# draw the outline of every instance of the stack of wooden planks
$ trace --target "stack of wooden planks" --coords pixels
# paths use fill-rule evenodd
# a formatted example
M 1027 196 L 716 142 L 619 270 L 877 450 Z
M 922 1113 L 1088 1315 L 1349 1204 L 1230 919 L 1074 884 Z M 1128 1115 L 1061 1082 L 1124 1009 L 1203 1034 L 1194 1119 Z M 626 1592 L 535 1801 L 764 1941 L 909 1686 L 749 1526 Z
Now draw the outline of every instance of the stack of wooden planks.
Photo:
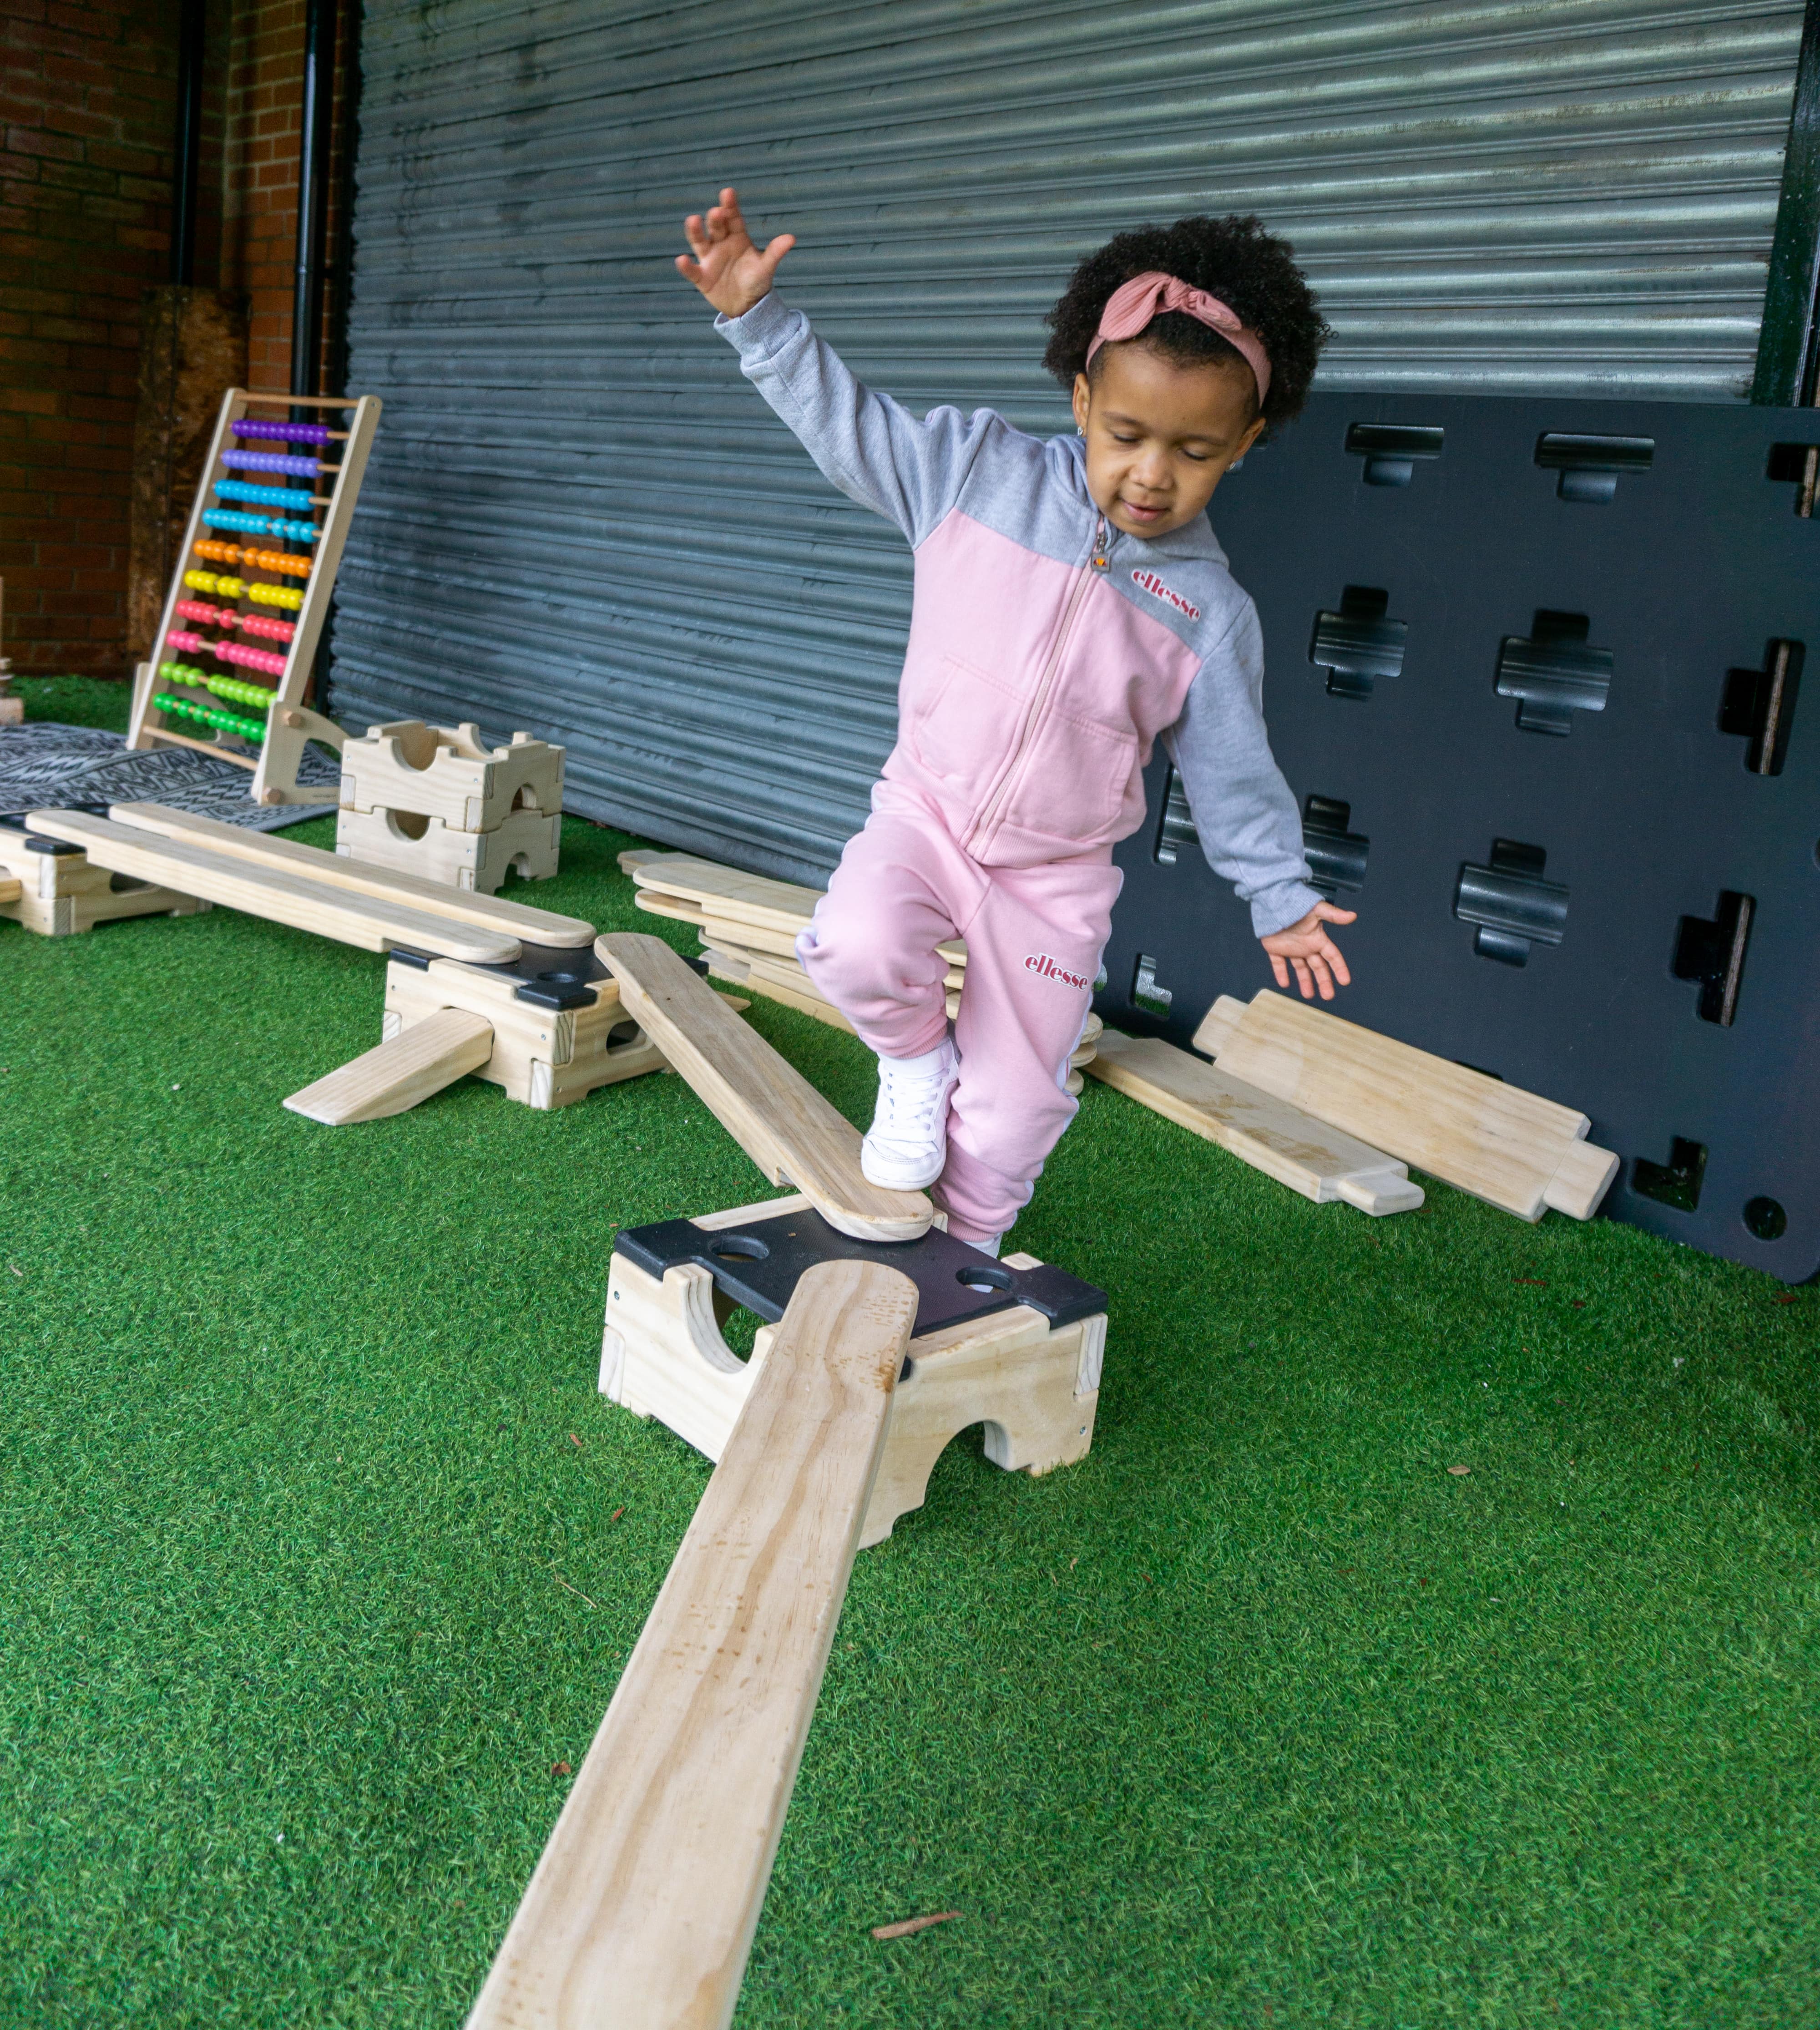
M 823 892 L 683 855 L 635 850 L 620 855 L 620 864 L 638 883 L 637 903 L 644 910 L 696 926 L 711 975 L 737 985 L 748 993 L 770 998 L 852 1033 L 851 1022 L 817 991 L 795 952 L 795 939 L 808 924 Z M 958 939 L 938 947 L 948 961 L 947 997 L 949 1017 L 956 1014 L 965 976 L 966 946 Z M 1081 1043 L 1072 1058 L 1068 1088 L 1076 1094 L 1082 1089 L 1082 1069 L 1092 1061 L 1102 1025 L 1098 1015 L 1090 1015 Z

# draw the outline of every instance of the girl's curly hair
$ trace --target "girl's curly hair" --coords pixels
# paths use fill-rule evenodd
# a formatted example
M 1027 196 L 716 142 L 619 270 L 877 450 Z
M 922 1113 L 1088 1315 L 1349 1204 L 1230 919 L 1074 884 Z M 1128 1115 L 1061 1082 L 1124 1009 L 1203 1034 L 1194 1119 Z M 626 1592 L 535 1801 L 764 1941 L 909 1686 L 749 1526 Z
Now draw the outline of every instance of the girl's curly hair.
M 1262 404 L 1266 436 L 1300 412 L 1322 348 L 1331 333 L 1287 242 L 1266 232 L 1257 216 L 1186 217 L 1168 226 L 1145 226 L 1119 235 L 1082 261 L 1046 321 L 1053 331 L 1042 363 L 1068 390 L 1083 370 L 1106 301 L 1125 282 L 1150 270 L 1162 271 L 1222 300 L 1263 340 L 1272 366 L 1269 391 Z M 1242 357 L 1224 337 L 1183 313 L 1170 311 L 1156 318 L 1137 340 L 1183 364 Z M 1097 356 L 1089 380 L 1097 378 L 1102 354 Z

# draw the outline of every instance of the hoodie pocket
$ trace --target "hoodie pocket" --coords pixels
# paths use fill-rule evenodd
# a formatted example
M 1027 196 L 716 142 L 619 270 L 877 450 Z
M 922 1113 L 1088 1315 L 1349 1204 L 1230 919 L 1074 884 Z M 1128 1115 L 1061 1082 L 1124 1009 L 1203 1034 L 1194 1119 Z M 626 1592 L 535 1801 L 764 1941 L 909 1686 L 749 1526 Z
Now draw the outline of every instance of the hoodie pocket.
M 1017 829 L 1082 844 L 1099 843 L 1113 835 L 1138 767 L 1138 743 L 1135 731 L 1112 728 L 1096 721 L 1061 712 L 1050 712 L 1038 731 L 1006 805 L 1005 822 Z
M 978 785 L 995 771 L 1017 738 L 1024 709 L 1023 697 L 981 670 L 943 651 L 939 669 L 926 690 L 920 687 L 909 702 L 906 730 L 912 753 L 924 768 L 957 786 Z

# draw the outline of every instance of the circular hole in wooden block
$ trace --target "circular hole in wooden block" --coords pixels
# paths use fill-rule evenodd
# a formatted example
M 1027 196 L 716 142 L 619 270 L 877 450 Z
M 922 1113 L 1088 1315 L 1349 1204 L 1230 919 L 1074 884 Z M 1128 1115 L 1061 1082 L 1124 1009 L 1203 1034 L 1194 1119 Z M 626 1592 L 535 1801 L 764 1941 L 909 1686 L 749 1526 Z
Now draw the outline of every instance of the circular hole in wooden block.
M 1013 1278 L 1010 1271 L 994 1263 L 986 1262 L 977 1266 L 970 1265 L 956 1272 L 956 1280 L 967 1288 L 979 1290 L 990 1289 L 1007 1291 L 1013 1288 Z
M 767 1258 L 770 1250 L 765 1243 L 747 1235 L 732 1234 L 718 1236 L 711 1244 L 710 1251 L 719 1259 L 761 1261 Z
M 426 815 L 403 811 L 388 810 L 385 814 L 388 827 L 394 835 L 413 841 L 421 840 L 426 834 L 429 820 Z
M 736 1303 L 717 1291 L 714 1296 L 714 1313 L 726 1350 L 735 1360 L 743 1364 L 750 1359 L 757 1333 L 766 1322 L 756 1313 Z

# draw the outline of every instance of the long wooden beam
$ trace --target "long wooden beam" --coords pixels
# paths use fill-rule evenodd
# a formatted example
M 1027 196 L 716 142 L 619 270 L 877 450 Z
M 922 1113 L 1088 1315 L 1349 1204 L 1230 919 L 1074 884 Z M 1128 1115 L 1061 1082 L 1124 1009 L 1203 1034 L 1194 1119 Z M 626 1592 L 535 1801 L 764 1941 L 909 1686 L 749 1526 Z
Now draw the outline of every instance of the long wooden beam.
M 793 1185 L 835 1229 L 860 1240 L 891 1242 L 916 1238 L 931 1225 L 934 1209 L 925 1194 L 887 1190 L 869 1183 L 860 1169 L 860 1132 L 756 1033 L 733 1016 L 706 984 L 663 940 L 646 935 L 621 932 L 596 939 L 596 951 L 618 980 L 622 1004 L 674 1071 L 684 1078 L 773 1184 Z
M 468 2030 L 724 2030 L 733 2013 L 884 1444 L 891 1400 L 917 1308 L 916 1286 L 896 1270 L 853 1262 L 818 1264 L 799 1283 L 468 2021 Z

